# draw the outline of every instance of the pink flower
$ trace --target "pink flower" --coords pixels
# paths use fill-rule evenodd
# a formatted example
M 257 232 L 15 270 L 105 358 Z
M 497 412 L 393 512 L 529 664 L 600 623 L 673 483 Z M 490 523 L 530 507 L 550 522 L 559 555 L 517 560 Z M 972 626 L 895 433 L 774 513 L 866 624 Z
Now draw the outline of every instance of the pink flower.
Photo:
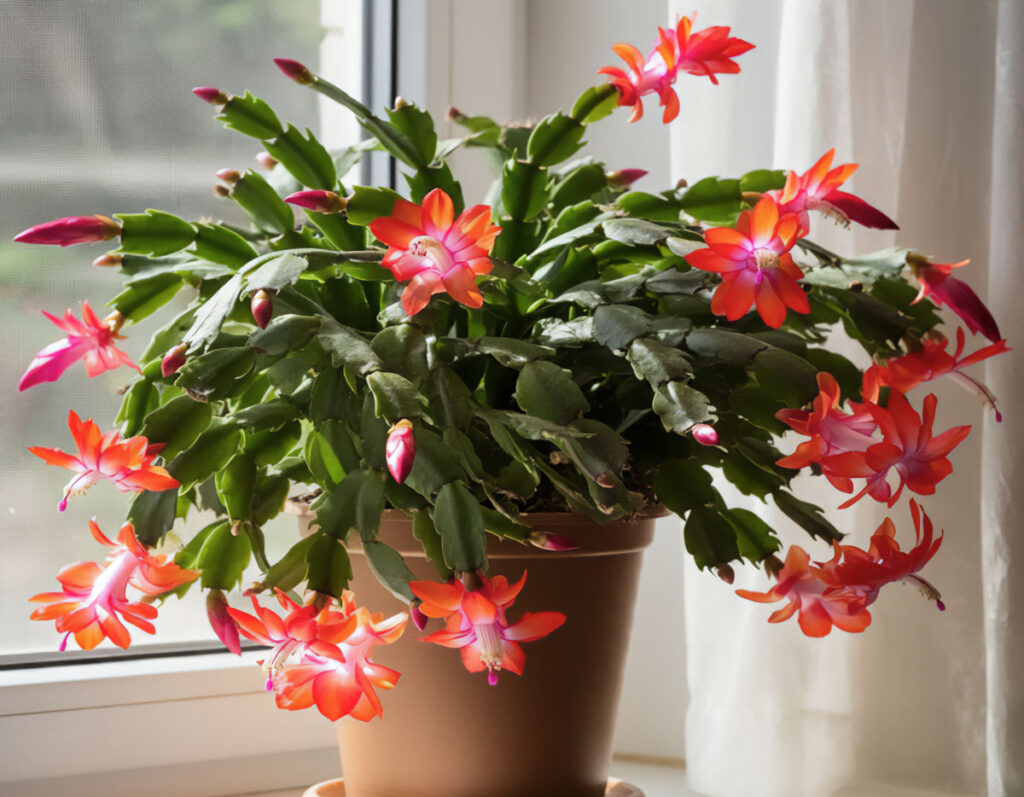
M 123 321 L 121 314 L 116 312 L 101 322 L 96 316 L 87 302 L 82 302 L 82 321 L 75 318 L 71 310 L 67 310 L 63 320 L 43 311 L 44 315 L 68 336 L 64 339 L 54 342 L 38 353 L 19 382 L 18 390 L 22 391 L 41 383 L 56 381 L 75 361 L 84 360 L 87 376 L 91 378 L 124 364 L 141 372 L 128 356 L 114 345 L 113 340 L 122 339 L 117 333 Z
M 394 424 L 389 431 L 386 446 L 386 461 L 388 470 L 397 483 L 403 483 L 412 469 L 416 452 L 416 447 L 412 424 L 409 420 L 403 419 Z
M 580 546 L 570 539 L 561 535 L 546 531 L 534 531 L 527 537 L 527 542 L 535 547 L 544 550 L 559 552 L 574 550 L 578 550 Z
M 315 76 L 306 66 L 295 60 L 284 58 L 274 58 L 273 60 L 276 66 L 288 77 L 301 85 L 311 85 L 315 80 Z
M 979 398 L 983 403 L 994 411 L 998 423 L 1002 417 L 996 406 L 996 398 L 983 383 L 964 373 L 963 369 L 996 355 L 1010 351 L 1004 339 L 986 346 L 970 355 L 961 358 L 965 343 L 965 335 L 962 328 L 957 328 L 957 349 L 951 354 L 946 351 L 948 341 L 942 336 L 924 341 L 922 348 L 901 356 L 891 358 L 882 365 L 874 365 L 865 376 L 866 380 L 875 379 L 901 393 L 906 393 L 920 384 L 946 375 Z
M 167 352 L 161 362 L 161 373 L 164 379 L 174 374 L 185 364 L 187 356 L 187 344 L 180 344 Z
M 836 216 L 845 223 L 853 221 L 870 228 L 887 229 L 898 229 L 897 225 L 886 215 L 861 199 L 837 188 L 858 169 L 858 164 L 847 164 L 830 169 L 835 150 L 831 149 L 819 159 L 817 163 L 801 176 L 792 171 L 788 172 L 784 189 L 767 192 L 780 205 L 780 212 L 799 214 L 802 236 L 809 230 L 809 210 L 816 210 Z
M 402 305 L 407 315 L 412 316 L 425 308 L 433 294 L 446 292 L 458 302 L 472 308 L 480 308 L 484 298 L 475 283 L 476 276 L 489 273 L 493 267 L 488 255 L 501 228 L 490 223 L 490 209 L 485 205 L 477 205 L 466 210 L 456 219 L 451 198 L 442 189 L 435 189 L 426 195 L 421 206 L 399 198 L 395 203 L 390 217 L 379 218 L 369 225 L 371 232 L 389 248 L 381 264 L 390 270 L 399 282 L 410 280 L 402 295 Z
M 700 423 L 692 427 L 691 432 L 693 439 L 701 445 L 706 446 L 716 446 L 719 442 L 719 438 L 717 432 L 713 426 L 704 423 Z
M 228 101 L 228 96 L 222 91 L 214 87 L 196 87 L 191 90 L 193 94 L 202 100 L 212 105 L 219 106 L 225 105 Z
M 208 593 L 206 602 L 208 619 L 212 628 L 219 639 L 229 650 L 237 655 L 241 654 L 240 641 L 238 627 L 228 610 L 229 605 L 223 591 L 219 589 L 211 589 Z
M 339 213 L 347 206 L 345 200 L 333 191 L 321 190 L 304 190 L 290 195 L 285 198 L 286 202 L 320 213 Z
M 100 215 L 62 218 L 28 228 L 15 236 L 14 241 L 23 243 L 67 246 L 76 244 L 91 243 L 108 240 L 117 237 L 121 234 L 121 226 L 110 218 Z
M 783 569 L 778 573 L 776 586 L 764 593 L 747 590 L 735 590 L 739 596 L 758 602 L 770 603 L 788 599 L 789 603 L 769 616 L 769 623 L 780 623 L 798 613 L 798 622 L 804 634 L 811 637 L 823 637 L 830 633 L 833 626 L 848 632 L 861 632 L 871 623 L 871 617 L 862 598 L 854 594 L 839 590 L 831 590 L 821 577 L 821 568 L 810 563 L 810 557 L 803 548 L 793 545 L 788 551 Z
M 995 320 L 987 308 L 970 286 L 958 279 L 951 276 L 952 270 L 966 266 L 970 261 L 966 260 L 952 264 L 933 263 L 918 255 L 912 254 L 907 257 L 907 262 L 920 285 L 920 292 L 912 303 L 916 303 L 927 297 L 931 298 L 936 304 L 948 306 L 965 322 L 972 333 L 980 332 L 992 342 L 997 342 L 1002 338 Z
M 30 619 L 43 621 L 55 619 L 57 631 L 65 634 L 59 649 L 64 650 L 71 634 L 82 649 L 90 650 L 107 638 L 122 649 L 129 646 L 131 637 L 122 619 L 150 634 L 156 633 L 151 621 L 157 617 L 157 609 L 148 603 L 128 601 L 127 588 L 134 588 L 146 596 L 162 595 L 198 577 L 199 571 L 182 569 L 173 562 L 165 562 L 165 555 L 153 556 L 138 542 L 131 522 L 121 526 L 116 545 L 103 535 L 95 520 L 90 520 L 90 531 L 97 542 L 113 548 L 103 565 L 93 562 L 81 562 L 64 567 L 57 576 L 63 591 L 37 594 L 30 601 L 51 604 L 33 611 Z
M 720 274 L 722 279 L 712 298 L 711 311 L 732 321 L 738 320 L 755 304 L 759 315 L 769 327 L 779 328 L 785 320 L 788 308 L 800 313 L 810 313 L 809 301 L 798 281 L 804 274 L 793 261 L 790 251 L 798 236 L 798 217 L 794 214 L 782 214 L 772 197 L 763 196 L 753 209 L 742 212 L 734 227 L 717 227 L 705 231 L 706 248 L 692 252 L 686 258 L 691 267 Z
M 408 619 L 404 613 L 387 619 L 356 606 L 351 591 L 342 595 L 342 612 L 314 606 L 300 606 L 278 590 L 278 602 L 289 612 L 283 619 L 251 598 L 258 617 L 230 608 L 229 612 L 245 637 L 274 648 L 262 667 L 270 673 L 266 688 L 274 691 L 278 707 L 289 710 L 300 710 L 315 705 L 322 714 L 333 721 L 347 715 L 366 722 L 382 713 L 383 709 L 373 687 L 388 689 L 394 687 L 401 675 L 396 671 L 379 665 L 370 659 L 372 648 L 378 644 L 391 644 L 401 636 Z
M 953 471 L 947 455 L 969 434 L 971 426 L 959 426 L 933 437 L 932 430 L 937 402 L 934 394 L 925 397 L 922 416 L 917 414 L 903 395 L 891 390 L 886 408 L 870 403 L 865 405 L 882 433 L 884 439 L 861 451 L 853 451 L 827 456 L 819 463 L 826 473 L 846 479 L 866 478 L 865 488 L 839 507 L 847 508 L 868 493 L 877 501 L 894 505 L 905 487 L 918 494 L 925 495 L 933 494 L 938 483 Z M 895 469 L 899 483 L 894 493 L 887 480 L 889 471 Z M 834 479 L 832 483 L 849 493 L 853 488 L 841 487 Z
M 731 28 L 718 26 L 692 33 L 693 20 L 683 15 L 674 30 L 659 28 L 659 42 L 646 61 L 641 53 L 634 45 L 619 43 L 611 49 L 627 63 L 628 72 L 616 67 L 604 67 L 598 72 L 609 76 L 610 82 L 619 92 L 619 105 L 634 106 L 629 122 L 637 121 L 643 114 L 642 96 L 657 94 L 664 109 L 663 122 L 668 123 L 679 114 L 679 99 L 672 86 L 680 71 L 699 76 L 705 75 L 717 85 L 716 73 L 737 73 L 741 68 L 731 59 L 752 49 L 754 45 L 729 35 Z
M 427 617 L 446 618 L 446 628 L 424 637 L 422 641 L 461 649 L 462 662 L 469 672 L 488 671 L 488 683 L 497 685 L 498 673 L 503 669 L 521 675 L 526 657 L 519 643 L 538 640 L 565 624 L 566 616 L 559 612 L 545 611 L 526 614 L 517 622 L 509 626 L 505 613 L 522 590 L 526 577 L 525 571 L 520 580 L 511 586 L 503 575 L 492 579 L 479 575 L 481 586 L 470 591 L 457 579 L 444 584 L 430 581 L 409 581 L 410 588 L 421 601 L 420 609 Z
M 55 448 L 32 447 L 28 450 L 49 464 L 69 469 L 78 474 L 65 486 L 59 509 L 65 511 L 69 497 L 83 493 L 96 482 L 106 479 L 112 481 L 120 492 L 162 491 L 179 487 L 179 482 L 171 476 L 165 468 L 151 464 L 164 444 L 150 445 L 145 437 L 139 436 L 122 440 L 116 430 L 103 434 L 91 419 L 83 422 L 73 410 L 67 419 L 79 455 L 74 456 Z
M 271 296 L 265 289 L 259 289 L 252 296 L 250 306 L 252 316 L 255 322 L 261 329 L 265 329 L 270 322 L 273 312 L 273 304 Z

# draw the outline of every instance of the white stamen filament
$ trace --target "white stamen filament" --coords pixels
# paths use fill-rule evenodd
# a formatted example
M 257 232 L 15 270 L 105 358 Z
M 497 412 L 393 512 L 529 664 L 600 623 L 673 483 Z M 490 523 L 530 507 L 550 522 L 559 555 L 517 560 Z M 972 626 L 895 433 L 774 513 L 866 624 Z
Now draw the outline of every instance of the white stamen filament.
M 491 670 L 500 670 L 502 666 L 502 638 L 495 623 L 475 625 L 475 630 L 481 653 L 481 661 Z

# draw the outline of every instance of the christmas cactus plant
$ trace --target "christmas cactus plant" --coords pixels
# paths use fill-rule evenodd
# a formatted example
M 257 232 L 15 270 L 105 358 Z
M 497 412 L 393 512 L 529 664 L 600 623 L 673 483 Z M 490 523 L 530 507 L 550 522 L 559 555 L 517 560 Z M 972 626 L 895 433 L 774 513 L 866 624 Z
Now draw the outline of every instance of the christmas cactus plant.
M 697 564 L 730 583 L 739 561 L 761 567 L 773 585 L 765 592 L 739 591 L 746 599 L 785 603 L 770 621 L 796 615 L 805 634 L 864 630 L 881 586 L 914 581 L 943 608 L 937 590 L 919 574 L 942 542 L 920 505 L 909 500 L 914 541 L 901 514 L 884 522 L 865 549 L 847 543 L 821 510 L 790 489 L 803 470 L 826 478 L 848 505 L 864 498 L 894 506 L 904 491 L 929 496 L 952 469 L 950 457 L 970 428 L 933 429 L 937 401 L 924 384 L 948 374 L 994 408 L 994 398 L 966 369 L 1008 348 L 988 310 L 952 269 L 903 247 L 855 256 L 829 251 L 811 237 L 822 221 L 895 230 L 888 216 L 842 188 L 856 164 L 834 165 L 831 150 L 806 171 L 759 170 L 731 178 L 708 177 L 655 192 L 632 189 L 641 172 L 579 157 L 587 127 L 626 105 L 638 119 L 646 96 L 657 94 L 667 123 L 680 113 L 674 85 L 681 72 L 711 78 L 740 71 L 734 58 L 752 47 L 720 26 L 695 32 L 685 16 L 646 57 L 632 45 L 615 45 L 626 66 L 602 69 L 608 81 L 585 91 L 568 112 L 554 112 L 534 124 L 506 124 L 449 110 L 463 137 L 440 141 L 431 113 L 399 99 L 382 117 L 294 60 L 275 61 L 287 77 L 351 110 L 367 134 L 364 143 L 332 153 L 253 95 L 196 88 L 227 127 L 253 139 L 264 171 L 221 170 L 216 194 L 248 215 L 249 224 L 191 222 L 162 211 L 60 219 L 22 232 L 15 240 L 39 244 L 115 243 L 94 265 L 121 268 L 125 284 L 103 319 L 87 304 L 52 320 L 64 337 L 38 353 L 19 389 L 54 380 L 81 359 L 89 377 L 120 366 L 134 372 L 112 431 L 69 413 L 73 449 L 32 448 L 34 455 L 73 472 L 59 506 L 100 480 L 133 495 L 115 543 L 92 521 L 91 534 L 110 551 L 104 561 L 70 564 L 57 575 L 62 590 L 38 595 L 33 619 L 55 621 L 62 643 L 129 645 L 128 623 L 153 634 L 159 600 L 204 589 L 210 624 L 227 647 L 238 652 L 240 635 L 272 648 L 264 661 L 279 706 L 367 720 L 382 713 L 377 689 L 394 687 L 400 674 L 371 660 L 373 649 L 402 635 L 409 615 L 371 615 L 347 589 L 351 571 L 345 542 L 358 538 L 376 577 L 408 607 L 418 628 L 446 619 L 425 641 L 458 648 L 469 671 L 523 671 L 522 643 L 541 638 L 573 619 L 554 611 L 506 615 L 525 582 L 487 576 L 486 535 L 559 553 L 576 543 L 527 522 L 526 513 L 566 511 L 602 520 L 667 510 L 682 518 L 686 548 Z M 814 538 L 820 561 L 797 545 L 784 554 L 774 529 L 755 512 L 730 506 L 713 483 L 713 474 L 778 509 Z M 376 537 L 386 508 L 406 514 L 437 574 L 436 581 L 415 580 L 399 553 Z M 310 498 L 314 532 L 271 562 L 263 527 L 298 492 Z M 447 160 L 460 147 L 491 155 L 501 171 L 487 197 L 466 197 Z M 339 181 L 372 148 L 393 156 L 405 180 L 400 190 Z M 190 300 L 157 328 L 135 363 L 118 345 L 180 293 Z M 173 525 L 197 508 L 217 516 L 178 551 L 155 552 Z M 957 328 L 955 350 L 940 329 L 939 304 L 991 342 L 965 353 L 966 333 Z M 839 338 L 860 344 L 866 369 L 836 351 Z M 244 587 L 255 614 L 230 606 L 225 593 Z M 241 584 L 251 560 L 263 572 L 256 584 Z

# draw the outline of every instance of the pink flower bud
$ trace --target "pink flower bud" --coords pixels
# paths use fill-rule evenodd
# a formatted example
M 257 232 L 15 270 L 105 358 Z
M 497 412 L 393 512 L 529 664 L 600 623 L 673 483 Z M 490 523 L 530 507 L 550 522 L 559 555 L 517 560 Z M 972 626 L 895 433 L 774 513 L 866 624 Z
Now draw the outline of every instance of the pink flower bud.
M 632 168 L 628 168 L 608 173 L 606 176 L 609 183 L 614 186 L 625 188 L 630 186 L 635 182 L 648 174 L 647 170 Z
M 207 598 L 207 613 L 210 624 L 217 636 L 228 649 L 239 656 L 241 652 L 238 627 L 228 611 L 228 603 L 222 589 L 210 589 Z
M 575 550 L 580 547 L 570 539 L 560 535 L 545 531 L 535 531 L 528 536 L 527 541 L 532 545 L 543 550 L 554 551 L 564 551 Z
M 237 183 L 241 180 L 241 175 L 237 170 L 225 168 L 216 172 L 216 176 L 223 181 L 229 184 L 233 185 Z
M 306 209 L 321 213 L 337 213 L 343 210 L 347 204 L 345 200 L 334 192 L 325 190 L 307 190 L 294 193 L 286 197 L 284 201 Z
M 254 156 L 254 160 L 263 168 L 269 171 L 274 169 L 277 166 L 278 162 L 269 152 L 261 151 Z
M 413 466 L 416 450 L 412 424 L 408 419 L 403 419 L 392 426 L 389 432 L 386 445 L 386 459 L 388 470 L 397 483 L 402 484 L 407 477 Z
M 222 91 L 213 87 L 196 87 L 191 90 L 197 97 L 212 105 L 219 106 L 225 105 L 228 101 L 228 96 Z
M 23 243 L 67 246 L 76 244 L 97 242 L 111 239 L 120 236 L 121 226 L 111 219 L 101 215 L 81 216 L 61 218 L 29 228 L 15 236 L 14 241 Z
M 274 62 L 283 73 L 288 77 L 301 85 L 311 85 L 315 80 L 314 75 L 306 66 L 295 60 L 283 58 L 274 58 Z
M 161 362 L 161 373 L 164 378 L 168 377 L 177 372 L 186 363 L 187 346 L 184 344 L 180 344 L 167 352 Z
M 693 439 L 700 444 L 704 446 L 713 446 L 719 444 L 719 438 L 717 432 L 714 427 L 708 424 L 700 423 L 692 427 L 691 432 Z
M 123 260 L 122 255 L 114 253 L 107 253 L 95 259 L 92 263 L 93 266 L 100 267 L 111 267 L 121 265 Z
M 251 310 L 253 318 L 258 326 L 262 329 L 266 328 L 270 321 L 273 313 L 273 304 L 271 296 L 266 290 L 260 289 L 253 294 L 251 301 Z
M 419 631 L 423 631 L 427 626 L 429 619 L 422 611 L 419 607 L 419 601 L 415 601 L 410 606 L 410 614 L 414 625 Z
M 733 568 L 728 563 L 722 564 L 716 567 L 716 574 L 721 580 L 730 585 L 734 583 L 735 575 Z

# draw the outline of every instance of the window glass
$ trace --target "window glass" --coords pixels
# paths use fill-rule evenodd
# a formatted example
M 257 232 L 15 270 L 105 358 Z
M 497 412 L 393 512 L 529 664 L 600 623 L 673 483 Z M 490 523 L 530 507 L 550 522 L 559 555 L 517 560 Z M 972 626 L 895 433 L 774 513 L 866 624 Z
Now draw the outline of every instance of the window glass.
M 29 622 L 31 594 L 58 589 L 55 574 L 67 562 L 102 559 L 106 550 L 91 539 L 87 523 L 94 515 L 107 536 L 115 537 L 131 497 L 104 482 L 74 500 L 63 514 L 56 508 L 70 472 L 44 464 L 26 450 L 31 444 L 74 451 L 66 421 L 69 408 L 111 430 L 121 390 L 134 373 L 124 367 L 89 380 L 81 363 L 72 366 L 60 381 L 17 393 L 16 384 L 37 351 L 63 335 L 40 314 L 41 309 L 60 316 L 69 307 L 77 314 L 86 299 L 102 318 L 105 304 L 119 289 L 118 270 L 92 267 L 91 261 L 106 251 L 104 244 L 61 248 L 14 244 L 10 238 L 28 226 L 62 216 L 139 212 L 152 206 L 192 219 L 220 217 L 242 222 L 229 205 L 212 194 L 218 168 L 250 168 L 261 143 L 225 129 L 213 119 L 215 110 L 190 94 L 193 86 L 212 85 L 231 93 L 251 88 L 275 107 L 280 117 L 317 130 L 316 95 L 292 84 L 273 67 L 272 56 L 286 56 L 314 65 L 322 36 L 320 0 L 6 0 L 0 4 L 0 341 L 0 408 L 4 416 L 0 431 L 0 654 L 54 651 L 60 638 L 51 622 Z M 197 589 L 186 600 L 171 599 L 161 608 L 156 639 L 133 629 L 133 643 L 215 640 L 206 623 L 202 597 Z M 174 310 L 125 328 L 123 348 L 134 359 L 145 349 L 149 336 Z M 296 529 L 283 517 L 271 535 L 285 549 Z M 176 534 L 186 540 L 203 522 L 198 517 Z

